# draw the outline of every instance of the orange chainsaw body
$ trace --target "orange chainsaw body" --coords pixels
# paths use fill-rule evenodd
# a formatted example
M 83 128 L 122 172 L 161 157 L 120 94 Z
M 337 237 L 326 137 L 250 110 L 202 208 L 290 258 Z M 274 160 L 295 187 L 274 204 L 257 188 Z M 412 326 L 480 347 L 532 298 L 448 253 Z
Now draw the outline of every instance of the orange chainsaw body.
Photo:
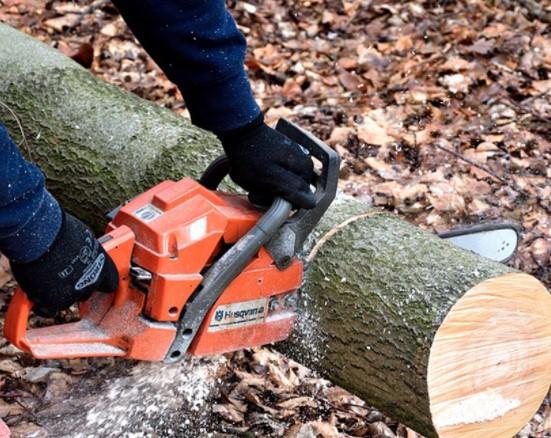
M 205 270 L 255 225 L 262 214 L 242 196 L 211 191 L 192 179 L 186 178 L 178 182 L 165 181 L 137 197 L 122 207 L 108 226 L 107 233 L 100 240 L 116 264 L 120 276 L 119 289 L 113 294 L 96 293 L 80 306 L 80 321 L 46 327 L 27 329 L 27 321 L 32 306 L 23 291 L 17 290 L 6 315 L 4 331 L 6 338 L 22 350 L 32 353 L 37 358 L 61 358 L 118 356 L 127 358 L 154 361 L 164 360 L 177 334 L 177 325 L 192 294 L 198 293 Z M 266 250 L 262 247 L 257 254 L 223 292 L 205 317 L 187 352 L 193 355 L 210 355 L 283 340 L 290 335 L 296 317 L 296 295 L 302 279 L 303 264 L 295 258 L 285 270 L 279 270 Z

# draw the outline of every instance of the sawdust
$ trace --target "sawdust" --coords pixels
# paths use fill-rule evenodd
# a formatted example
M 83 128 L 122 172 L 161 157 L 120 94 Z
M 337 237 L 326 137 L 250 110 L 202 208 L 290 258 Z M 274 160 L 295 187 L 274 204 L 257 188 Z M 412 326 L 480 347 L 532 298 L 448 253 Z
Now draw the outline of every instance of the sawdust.
M 323 360 L 327 335 L 319 327 L 320 314 L 324 314 L 323 303 L 317 303 L 314 297 L 305 292 L 305 284 L 308 280 L 308 269 L 323 246 L 342 230 L 354 222 L 382 215 L 389 215 L 383 210 L 371 210 L 363 213 L 344 218 L 338 225 L 334 226 L 323 232 L 316 229 L 309 235 L 299 256 L 305 263 L 306 271 L 301 290 L 298 315 L 290 341 L 281 350 L 293 357 L 301 363 L 317 371 Z M 341 205 L 350 201 L 354 197 L 339 191 L 330 208 L 334 209 Z M 362 208 L 370 207 L 370 204 L 366 202 Z M 341 282 L 346 282 L 346 278 L 342 277 Z M 299 348 L 292 346 L 300 346 Z
M 499 393 L 495 391 L 486 391 L 466 398 L 459 403 L 455 403 L 437 414 L 434 419 L 434 423 L 440 428 L 464 424 L 471 424 L 485 422 L 501 417 L 510 411 L 520 406 L 521 402 L 517 399 L 505 398 Z
M 114 377 L 102 383 L 91 401 L 72 415 L 62 417 L 60 422 L 50 433 L 56 437 L 57 430 L 62 431 L 72 430 L 72 438 L 130 437 L 135 438 L 155 436 L 169 437 L 173 436 L 184 437 L 210 436 L 212 430 L 210 425 L 211 415 L 210 409 L 206 409 L 219 383 L 217 376 L 219 370 L 226 360 L 223 356 L 206 359 L 186 359 L 176 364 L 140 363 L 132 367 L 127 375 Z M 74 399 L 78 402 L 80 396 L 76 393 Z M 71 397 L 66 403 L 72 404 Z

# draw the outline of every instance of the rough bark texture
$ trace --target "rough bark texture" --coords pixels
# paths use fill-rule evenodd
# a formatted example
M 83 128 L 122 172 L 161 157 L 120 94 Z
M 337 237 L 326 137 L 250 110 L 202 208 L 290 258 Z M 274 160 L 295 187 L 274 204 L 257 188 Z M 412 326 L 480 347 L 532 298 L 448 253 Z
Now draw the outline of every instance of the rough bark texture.
M 285 347 L 292 356 L 318 370 L 334 382 L 363 397 L 375 406 L 422 433 L 434 435 L 429 412 L 426 379 L 429 348 L 435 333 L 447 312 L 464 292 L 486 279 L 508 272 L 508 268 L 464 252 L 394 217 L 370 213 L 351 222 L 325 241 L 310 264 L 304 288 L 305 309 L 296 334 Z M 96 79 L 67 58 L 7 26 L 0 24 L 0 99 L 18 114 L 32 149 L 32 158 L 42 166 L 48 178 L 48 184 L 67 209 L 100 228 L 104 212 L 161 180 L 186 175 L 197 176 L 219 149 L 213 137 L 191 126 L 182 118 Z M 329 211 L 312 242 L 312 246 L 329 230 L 349 219 L 367 212 L 368 208 L 352 198 L 340 198 Z M 0 118 L 17 138 L 17 125 L 7 112 L 0 111 Z

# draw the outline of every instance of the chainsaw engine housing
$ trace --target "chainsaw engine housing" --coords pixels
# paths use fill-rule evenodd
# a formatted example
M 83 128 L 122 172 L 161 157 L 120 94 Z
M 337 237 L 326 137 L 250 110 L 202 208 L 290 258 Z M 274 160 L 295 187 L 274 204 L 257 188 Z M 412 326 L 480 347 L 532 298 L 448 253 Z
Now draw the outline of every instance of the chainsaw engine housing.
M 262 215 L 244 196 L 209 191 L 192 179 L 186 178 L 178 182 L 166 181 L 137 197 L 120 209 L 108 227 L 108 234 L 123 226 L 130 228 L 135 237 L 128 288 L 144 295 L 143 317 L 160 322 L 178 322 L 191 296 L 199 291 L 203 272 L 232 245 L 247 233 Z M 257 255 L 224 291 L 206 316 L 188 351 L 195 355 L 210 355 L 283 340 L 290 335 L 296 315 L 297 290 L 302 282 L 303 264 L 295 258 L 288 268 L 279 271 L 268 252 L 263 247 Z

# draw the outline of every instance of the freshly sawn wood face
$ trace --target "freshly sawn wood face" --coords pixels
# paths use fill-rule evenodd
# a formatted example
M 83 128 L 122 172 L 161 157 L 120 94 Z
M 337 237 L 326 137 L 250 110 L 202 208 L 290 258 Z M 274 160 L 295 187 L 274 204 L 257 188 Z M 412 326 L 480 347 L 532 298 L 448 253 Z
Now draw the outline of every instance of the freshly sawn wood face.
M 538 408 L 549 387 L 551 356 L 551 332 L 549 322 L 551 311 L 551 297 L 542 284 L 527 274 L 512 273 L 487 280 L 470 289 L 452 308 L 438 330 L 433 342 L 429 359 L 427 382 L 433 423 L 440 437 L 474 437 L 496 438 L 513 436 L 518 430 L 518 425 L 528 422 Z

